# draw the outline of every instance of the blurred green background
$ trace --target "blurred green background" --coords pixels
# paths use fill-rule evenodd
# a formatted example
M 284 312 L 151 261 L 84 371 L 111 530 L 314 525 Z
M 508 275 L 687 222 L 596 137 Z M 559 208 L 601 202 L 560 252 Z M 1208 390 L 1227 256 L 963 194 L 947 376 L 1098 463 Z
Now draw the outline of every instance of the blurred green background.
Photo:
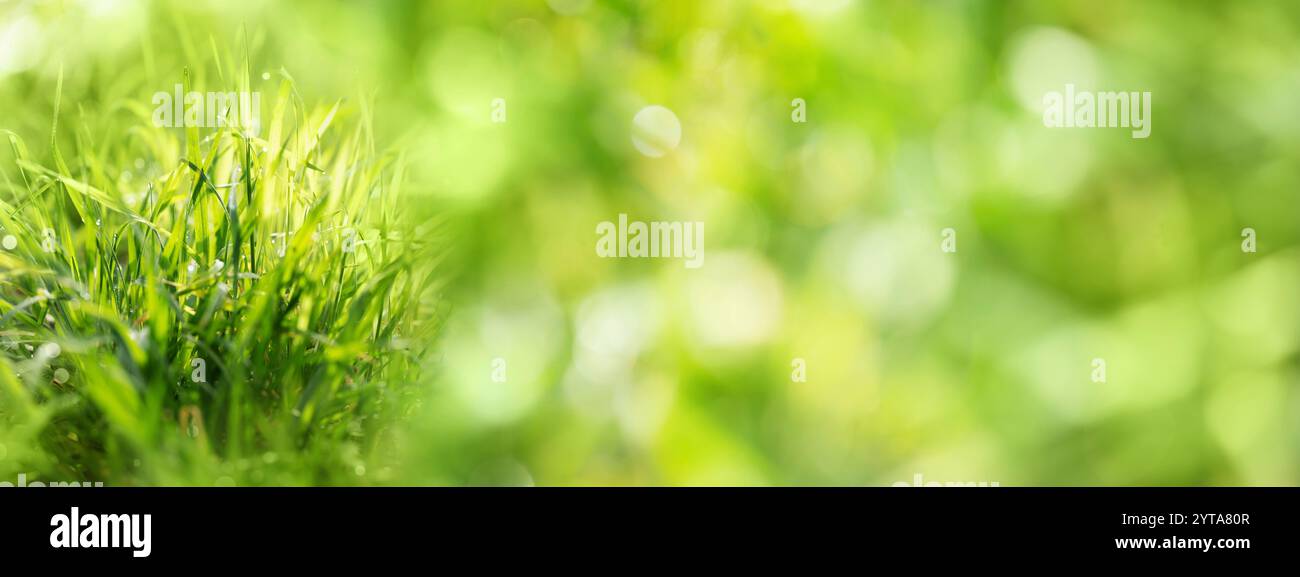
M 783 0 L 748 2 L 546 0 L 479 2 L 32 1 L 0 0 L 0 124 L 36 143 L 48 138 L 55 80 L 64 67 L 64 102 L 86 110 L 169 90 L 186 67 L 212 66 L 212 53 L 247 43 L 254 73 L 287 71 L 309 103 L 372 95 L 376 140 L 406 150 L 410 215 L 445 229 L 444 328 L 426 365 L 427 383 L 384 458 L 357 484 L 779 484 L 889 485 L 914 481 L 984 481 L 1010 485 L 1293 485 L 1300 481 L 1300 207 L 1300 4 L 1270 1 L 1048 1 Z M 1047 129 L 1041 121 L 1041 95 L 1069 83 L 1095 91 L 1150 91 L 1153 99 L 1150 139 L 1132 139 L 1127 129 Z M 624 212 L 633 219 L 705 222 L 705 266 L 689 270 L 677 259 L 598 259 L 595 226 Z M 652 158 L 635 147 L 637 112 L 652 104 L 668 108 L 680 126 L 680 142 Z M 1242 252 L 1243 228 L 1256 230 L 1258 252 Z M 804 99 L 807 122 L 792 122 L 792 100 Z M 940 250 L 946 228 L 956 231 L 956 253 Z M 1105 382 L 1095 380 L 1094 358 L 1106 361 Z M 492 122 L 497 98 L 504 101 L 505 122 Z

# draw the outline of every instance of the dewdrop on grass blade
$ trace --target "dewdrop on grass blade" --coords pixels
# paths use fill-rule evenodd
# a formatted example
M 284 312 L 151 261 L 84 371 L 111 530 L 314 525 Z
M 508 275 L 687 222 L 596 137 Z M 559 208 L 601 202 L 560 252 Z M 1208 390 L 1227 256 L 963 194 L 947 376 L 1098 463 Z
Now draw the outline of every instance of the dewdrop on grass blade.
M 51 343 L 42 344 L 37 351 L 37 357 L 44 361 L 48 361 L 59 357 L 61 353 L 61 347 L 56 343 Z

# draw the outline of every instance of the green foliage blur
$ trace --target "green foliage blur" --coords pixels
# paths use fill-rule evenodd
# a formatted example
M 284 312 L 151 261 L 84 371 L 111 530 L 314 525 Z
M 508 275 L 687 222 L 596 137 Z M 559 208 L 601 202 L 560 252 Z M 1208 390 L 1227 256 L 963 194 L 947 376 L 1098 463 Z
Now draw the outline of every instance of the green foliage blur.
M 739 485 L 888 485 L 926 481 L 986 481 L 1012 485 L 1293 485 L 1300 481 L 1300 51 L 1300 4 L 1260 0 L 1230 2 L 1053 0 L 1048 2 L 866 0 L 688 1 L 513 0 L 476 2 L 34 1 L 0 1 L 0 125 L 33 143 L 49 140 L 59 68 L 63 68 L 64 123 L 149 98 L 179 82 L 184 69 L 212 71 L 220 54 L 248 52 L 253 77 L 289 75 L 304 101 L 365 103 L 379 148 L 399 150 L 405 159 L 404 215 L 437 231 L 448 249 L 436 280 L 438 329 L 403 417 L 349 477 L 294 477 L 338 484 Z M 1071 84 L 1087 90 L 1152 92 L 1151 136 L 1136 140 L 1124 128 L 1048 129 L 1042 121 L 1042 96 Z M 622 214 L 635 220 L 705 222 L 705 265 L 693 270 L 674 259 L 599 259 L 595 227 Z M 658 156 L 637 148 L 666 128 L 634 124 L 638 112 L 657 104 L 680 124 L 680 142 L 655 140 Z M 25 458 L 35 447 L 0 446 L 0 461 Z M 1253 230 L 1255 252 L 1243 251 L 1243 229 Z M 940 250 L 949 228 L 956 251 Z M 181 483 L 212 484 L 198 472 Z

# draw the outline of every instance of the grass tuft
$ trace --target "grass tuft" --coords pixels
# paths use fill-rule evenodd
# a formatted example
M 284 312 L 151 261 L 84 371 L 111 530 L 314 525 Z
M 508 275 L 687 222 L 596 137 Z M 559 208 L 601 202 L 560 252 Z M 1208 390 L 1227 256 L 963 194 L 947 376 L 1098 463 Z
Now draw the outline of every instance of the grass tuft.
M 34 148 L 17 132 L 3 130 L 10 157 L 0 167 L 0 238 L 10 239 L 0 251 L 0 445 L 8 454 L 0 474 L 52 481 L 105 481 L 109 484 L 354 484 L 382 482 L 386 434 L 412 404 L 422 348 L 435 329 L 427 312 L 436 260 L 432 245 L 402 214 L 403 159 L 399 153 L 376 153 L 366 103 L 305 106 L 290 75 L 281 72 L 276 93 L 263 126 L 154 127 L 146 99 L 117 103 L 101 118 L 67 106 L 60 74 L 47 147 Z M 228 58 L 209 90 L 250 91 L 248 64 L 232 67 Z M 186 72 L 186 91 L 204 83 Z

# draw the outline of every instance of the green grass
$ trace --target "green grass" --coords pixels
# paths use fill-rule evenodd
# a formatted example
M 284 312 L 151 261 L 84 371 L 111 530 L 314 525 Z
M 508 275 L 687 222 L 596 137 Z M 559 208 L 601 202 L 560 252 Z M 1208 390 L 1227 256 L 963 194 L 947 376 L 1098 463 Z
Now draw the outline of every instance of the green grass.
M 307 106 L 287 72 L 257 84 L 278 91 L 264 96 L 260 136 L 245 128 L 154 127 L 147 98 L 84 107 L 63 101 L 63 77 L 59 76 L 49 138 L 41 143 L 6 129 L 8 154 L 0 154 L 0 236 L 13 236 L 17 246 L 0 251 L 0 453 L 0 480 L 12 481 L 19 472 L 46 481 L 102 481 L 108 484 L 371 484 L 384 481 L 386 435 L 417 403 L 420 356 L 434 329 L 430 313 L 435 257 L 428 232 L 403 219 L 401 154 L 376 152 L 366 98 Z M 246 65 L 227 57 L 208 79 L 188 75 L 150 89 L 165 91 L 182 80 L 188 90 L 249 91 L 253 85 Z

